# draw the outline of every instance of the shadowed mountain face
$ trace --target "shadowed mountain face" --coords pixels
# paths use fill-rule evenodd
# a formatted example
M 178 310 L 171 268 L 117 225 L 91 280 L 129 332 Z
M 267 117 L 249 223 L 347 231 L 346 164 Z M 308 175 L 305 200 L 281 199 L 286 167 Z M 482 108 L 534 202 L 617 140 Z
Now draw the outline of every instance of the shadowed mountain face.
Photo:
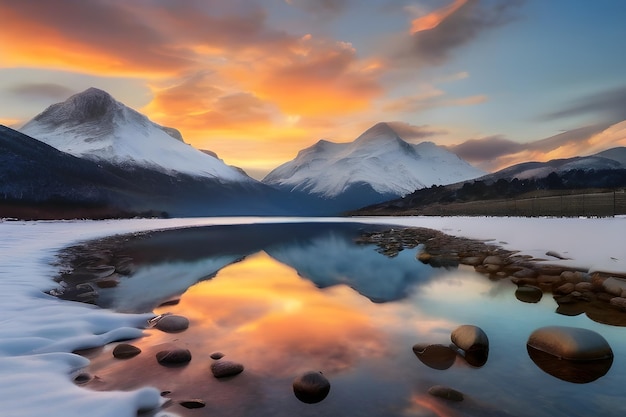
M 319 209 L 314 203 L 307 205 L 307 201 L 299 201 L 291 195 L 254 181 L 234 182 L 225 182 L 218 179 L 180 174 L 172 175 L 162 171 L 139 166 L 122 166 L 104 161 L 95 161 L 71 155 L 7 127 L 0 127 L 0 216 L 30 219 L 97 218 L 140 216 L 168 216 L 172 217 L 203 216 L 317 214 Z

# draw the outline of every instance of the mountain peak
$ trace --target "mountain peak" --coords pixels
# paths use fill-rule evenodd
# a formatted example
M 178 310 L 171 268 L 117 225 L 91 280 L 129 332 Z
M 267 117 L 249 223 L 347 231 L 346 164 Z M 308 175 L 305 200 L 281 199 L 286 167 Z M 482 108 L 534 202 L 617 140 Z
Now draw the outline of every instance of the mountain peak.
M 91 88 L 74 95 L 63 102 L 52 105 L 22 127 L 21 132 L 77 157 L 104 161 L 125 167 L 140 166 L 165 172 L 174 175 L 181 173 L 199 177 L 208 177 L 226 181 L 239 182 L 250 182 L 249 178 L 243 175 L 235 169 L 225 165 L 221 160 L 211 157 L 184 143 L 179 130 L 159 125 L 151 121 L 144 115 L 116 100 L 105 91 L 95 88 Z
M 37 121 L 57 125 L 67 121 L 71 121 L 77 123 L 83 123 L 101 119 L 116 108 L 123 105 L 115 100 L 111 95 L 104 91 L 96 88 L 92 87 L 82 92 L 74 95 L 63 102 L 52 105 L 33 119 Z
M 354 142 L 359 144 L 364 143 L 383 141 L 387 141 L 401 139 L 397 133 L 388 123 L 384 122 L 379 122 L 373 126 L 368 129 L 357 138 Z

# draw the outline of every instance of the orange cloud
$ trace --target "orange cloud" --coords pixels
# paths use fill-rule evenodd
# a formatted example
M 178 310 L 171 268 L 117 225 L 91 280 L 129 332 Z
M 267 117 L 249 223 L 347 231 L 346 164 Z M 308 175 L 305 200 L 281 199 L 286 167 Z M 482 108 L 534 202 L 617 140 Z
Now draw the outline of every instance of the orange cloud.
M 614 124 L 604 125 L 594 125 L 567 131 L 545 139 L 526 143 L 517 143 L 498 136 L 469 140 L 459 145 L 451 146 L 451 150 L 482 169 L 493 172 L 519 163 L 532 161 L 545 162 L 549 160 L 591 155 L 615 147 L 626 146 L 626 120 Z
M 468 2 L 466 0 L 456 0 L 451 4 L 436 10 L 423 16 L 417 18 L 412 21 L 411 28 L 411 34 L 436 28 L 441 22 L 451 15 L 461 7 Z
M 192 62 L 190 54 L 166 44 L 158 32 L 136 20 L 119 5 L 114 2 L 110 3 L 68 1 L 63 4 L 44 2 L 26 1 L 0 3 L 0 13 L 3 17 L 3 29 L 0 33 L 0 48 L 5 66 L 29 66 L 97 73 L 111 75 L 139 75 L 144 76 L 171 74 L 180 68 L 189 66 Z
M 272 101 L 285 113 L 305 116 L 336 115 L 345 115 L 366 109 L 371 105 L 372 100 L 381 95 L 383 90 L 378 80 L 382 71 L 382 63 L 374 61 L 362 61 L 357 58 L 355 49 L 349 44 L 314 39 L 308 36 L 301 39 L 297 48 L 286 50 L 278 57 L 256 64 L 256 77 L 251 77 L 249 72 L 237 72 L 237 78 L 239 82 L 257 93 L 261 98 Z

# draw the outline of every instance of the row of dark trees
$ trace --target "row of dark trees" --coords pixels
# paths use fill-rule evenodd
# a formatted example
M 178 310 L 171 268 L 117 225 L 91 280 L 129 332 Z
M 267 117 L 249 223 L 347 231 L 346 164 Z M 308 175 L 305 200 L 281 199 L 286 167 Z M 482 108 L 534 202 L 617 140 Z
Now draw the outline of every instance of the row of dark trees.
M 572 190 L 593 188 L 598 189 L 616 189 L 626 187 L 626 169 L 600 170 L 571 170 L 561 174 L 554 172 L 543 178 L 531 179 L 507 179 L 501 178 L 497 180 L 475 180 L 464 183 L 461 187 L 457 185 L 449 186 L 440 186 L 434 185 L 429 188 L 418 190 L 400 200 L 385 204 L 395 208 L 403 208 L 420 207 L 437 203 L 449 203 L 514 198 L 527 193 L 540 190 Z

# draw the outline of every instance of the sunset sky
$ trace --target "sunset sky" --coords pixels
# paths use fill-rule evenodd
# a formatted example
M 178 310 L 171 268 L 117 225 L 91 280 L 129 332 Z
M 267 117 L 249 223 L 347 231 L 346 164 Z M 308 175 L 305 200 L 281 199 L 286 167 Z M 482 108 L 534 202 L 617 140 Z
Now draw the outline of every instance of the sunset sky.
M 121 102 L 149 116 L 154 122 L 179 129 L 187 142 L 200 149 L 214 150 L 226 163 L 240 166 L 257 178 L 323 138 L 337 142 L 350 141 L 378 121 L 393 122 L 404 138 L 413 142 L 428 140 L 447 146 L 478 167 L 489 171 L 519 162 L 590 154 L 615 146 L 626 146 L 626 0 L 184 0 L 0 0 L 0 123 L 17 128 L 50 105 L 92 86 L 106 90 Z

